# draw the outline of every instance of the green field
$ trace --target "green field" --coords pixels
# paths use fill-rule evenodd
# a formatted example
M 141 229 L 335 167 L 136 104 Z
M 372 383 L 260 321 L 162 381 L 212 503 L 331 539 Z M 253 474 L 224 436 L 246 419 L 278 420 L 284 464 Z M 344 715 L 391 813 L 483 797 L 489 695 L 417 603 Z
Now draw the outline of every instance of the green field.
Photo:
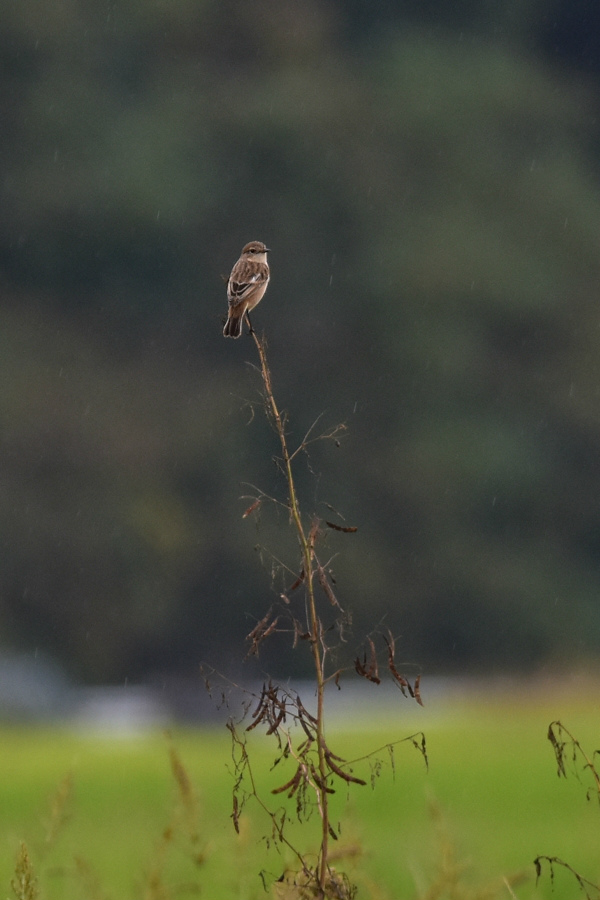
M 422 758 L 409 743 L 395 748 L 395 774 L 385 765 L 375 787 L 354 787 L 347 796 L 336 796 L 335 820 L 342 822 L 339 846 L 349 857 L 334 864 L 359 884 L 361 898 L 512 897 L 502 879 L 522 872 L 523 880 L 512 885 L 513 897 L 566 899 L 584 896 L 570 874 L 557 872 L 553 890 L 547 870 L 536 889 L 532 860 L 539 854 L 557 855 L 594 882 L 600 881 L 600 807 L 596 799 L 586 800 L 589 777 L 558 779 L 553 753 L 545 735 L 550 721 L 558 718 L 574 732 L 590 755 L 597 749 L 600 717 L 597 686 L 531 688 L 516 681 L 509 686 L 433 697 L 422 711 L 399 698 L 387 708 L 357 709 L 352 721 L 332 717 L 329 746 L 349 759 L 421 729 L 426 733 L 430 767 L 426 773 Z M 205 859 L 199 867 L 190 861 L 187 823 L 170 768 L 168 740 L 160 733 L 116 738 L 68 728 L 3 728 L 0 732 L 0 855 L 2 896 L 12 896 L 10 883 L 20 842 L 26 841 L 44 900 L 78 900 L 174 897 L 200 895 L 212 899 L 265 897 L 259 871 L 277 877 L 290 859 L 265 846 L 269 827 L 256 806 L 247 809 L 238 838 L 231 825 L 231 748 L 225 729 L 175 731 L 171 739 L 193 782 L 198 800 L 198 851 Z M 286 780 L 279 768 L 270 774 L 269 743 L 252 731 L 255 770 L 267 789 Z M 55 793 L 69 772 L 75 785 L 55 840 L 47 841 Z M 448 872 L 455 863 L 462 866 L 459 891 L 426 894 L 444 864 Z M 316 816 L 294 833 L 302 849 L 310 850 L 319 838 Z M 366 762 L 354 770 L 370 780 L 370 768 Z M 483 889 L 497 887 L 495 896 Z

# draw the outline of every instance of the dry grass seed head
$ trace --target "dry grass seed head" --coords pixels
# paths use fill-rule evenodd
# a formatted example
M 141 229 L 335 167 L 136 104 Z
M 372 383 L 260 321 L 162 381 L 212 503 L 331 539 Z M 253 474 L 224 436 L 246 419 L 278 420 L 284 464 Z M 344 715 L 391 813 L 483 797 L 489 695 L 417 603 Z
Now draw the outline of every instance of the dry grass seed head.
M 17 900 L 35 900 L 39 895 L 39 891 L 37 881 L 29 855 L 26 844 L 22 842 L 18 851 L 15 868 L 15 875 L 11 882 L 11 886 Z

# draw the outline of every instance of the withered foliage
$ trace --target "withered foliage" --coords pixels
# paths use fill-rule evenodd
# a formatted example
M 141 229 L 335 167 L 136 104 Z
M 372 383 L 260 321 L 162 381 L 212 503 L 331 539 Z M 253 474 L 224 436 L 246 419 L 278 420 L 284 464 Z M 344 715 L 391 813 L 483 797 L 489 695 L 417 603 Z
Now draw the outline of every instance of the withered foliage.
M 269 816 L 272 826 L 268 843 L 283 843 L 295 852 L 300 860 L 305 859 L 287 840 L 285 829 L 289 814 L 286 808 L 270 808 L 256 791 L 245 735 L 262 724 L 267 734 L 275 737 L 280 752 L 272 764 L 272 770 L 285 760 L 294 764 L 291 775 L 271 790 L 271 794 L 295 801 L 294 815 L 298 821 L 306 821 L 315 809 L 319 811 L 323 796 L 333 795 L 340 785 L 367 785 L 367 780 L 353 773 L 356 765 L 363 763 L 370 765 L 372 786 L 385 764 L 379 755 L 384 751 L 388 752 L 390 766 L 394 772 L 394 749 L 397 744 L 411 742 L 421 755 L 428 767 L 426 740 L 423 733 L 414 734 L 387 745 L 360 759 L 348 761 L 330 748 L 324 734 L 319 738 L 317 717 L 307 709 L 298 693 L 274 684 L 271 680 L 264 683 L 248 713 L 252 721 L 240 732 L 238 725 L 230 718 L 227 726 L 231 734 L 235 777 L 231 818 L 235 829 L 239 831 L 240 816 L 249 799 L 253 798 Z M 339 839 L 336 830 L 328 822 L 328 834 L 334 840 Z
M 315 762 L 315 756 L 318 746 L 318 719 L 306 709 L 299 695 L 276 686 L 270 681 L 263 685 L 257 704 L 251 713 L 252 722 L 244 728 L 247 733 L 262 723 L 266 726 L 266 735 L 276 735 L 280 749 L 284 748 L 285 757 L 293 756 L 297 763 L 297 767 L 291 778 L 283 784 L 273 789 L 272 794 L 286 793 L 289 798 L 293 797 L 299 789 L 314 785 L 329 794 L 336 793 L 330 782 L 336 777 L 348 784 L 353 783 L 364 785 L 365 781 L 352 775 L 351 771 L 343 768 L 348 765 L 344 759 L 331 751 L 323 738 L 321 744 L 327 768 L 324 774 L 318 771 Z M 281 728 L 289 720 L 297 724 L 304 733 L 304 739 L 294 748 L 290 732 Z
M 354 663 L 355 671 L 362 677 L 375 684 L 380 684 L 381 680 L 379 676 L 379 672 L 377 655 L 374 643 L 371 638 L 367 638 L 369 654 L 368 659 L 366 649 L 362 660 L 357 656 Z
M 251 715 L 253 720 L 251 724 L 247 726 L 246 731 L 251 731 L 258 725 L 265 720 L 268 726 L 266 733 L 270 735 L 276 733 L 279 726 L 286 718 L 286 703 L 285 698 L 280 699 L 277 688 L 270 681 L 269 684 L 263 686 L 258 703 Z
M 580 780 L 579 767 L 582 774 L 586 773 L 592 778 L 592 785 L 587 788 L 586 795 L 588 800 L 595 798 L 600 804 L 600 774 L 595 761 L 600 751 L 595 751 L 591 757 L 587 755 L 579 742 L 567 728 L 560 721 L 556 720 L 549 724 L 547 736 L 552 746 L 557 764 L 557 773 L 559 777 L 567 778 L 567 769 L 569 762 L 574 775 Z
M 420 674 L 415 677 L 412 686 L 408 679 L 399 672 L 395 662 L 395 639 L 388 628 L 386 633 L 381 634 L 387 653 L 387 668 L 394 682 L 398 686 L 405 697 L 409 696 L 423 707 L 423 703 L 420 692 Z M 354 668 L 358 675 L 375 684 L 381 684 L 378 659 L 375 643 L 371 637 L 367 637 L 366 642 L 367 646 L 363 653 L 362 658 L 358 655 L 354 661 Z
M 355 534 L 358 528 L 312 516 L 307 520 L 301 513 L 292 464 L 315 441 L 332 440 L 337 444 L 345 425 L 316 436 L 317 417 L 295 450 L 288 447 L 287 415 L 279 409 L 273 391 L 271 375 L 266 356 L 266 340 L 259 338 L 247 322 L 259 355 L 266 413 L 278 436 L 281 454 L 275 461 L 286 482 L 286 500 L 278 500 L 257 488 L 242 516 L 247 519 L 261 509 L 265 500 L 285 509 L 298 541 L 300 560 L 290 566 L 271 553 L 271 579 L 277 600 L 247 634 L 248 656 L 257 656 L 264 641 L 275 634 L 289 634 L 293 649 L 303 643 L 311 655 L 315 686 L 315 711 L 308 710 L 297 692 L 267 680 L 246 707 L 246 723 L 229 721 L 234 777 L 232 819 L 235 830 L 240 831 L 240 817 L 249 799 L 258 804 L 271 822 L 271 831 L 264 839 L 267 845 L 285 846 L 297 859 L 298 872 L 286 872 L 272 886 L 279 897 L 351 900 L 355 892 L 345 876 L 336 873 L 331 864 L 330 841 L 338 841 L 338 832 L 330 820 L 330 797 L 339 789 L 368 784 L 354 769 L 359 763 L 370 769 L 372 784 L 383 767 L 378 751 L 359 760 L 349 761 L 331 750 L 325 730 L 324 704 L 326 684 L 332 680 L 339 689 L 342 674 L 352 666 L 352 652 L 342 666 L 351 620 L 338 599 L 330 560 L 319 557 L 330 533 Z M 354 658 L 354 671 L 373 684 L 381 684 L 380 668 L 387 672 L 404 696 L 422 705 L 418 677 L 411 683 L 395 663 L 395 639 L 389 630 L 383 637 L 380 664 L 375 638 L 367 637 L 364 651 Z M 267 801 L 257 789 L 247 745 L 251 733 L 260 728 L 276 741 L 277 753 L 272 770 L 281 764 L 286 773 L 271 790 Z M 289 819 L 305 823 L 315 813 L 320 824 L 319 852 L 310 857 L 293 846 L 287 836 Z M 411 741 L 427 761 L 425 737 L 421 734 L 402 739 Z M 393 743 L 380 750 L 387 749 L 393 766 Z M 344 521 L 343 516 L 330 506 L 334 515 Z
M 321 564 L 317 564 L 316 570 L 319 583 L 328 600 L 333 607 L 337 607 L 342 612 L 342 608 L 334 593 L 324 568 Z
M 296 590 L 304 581 L 304 571 L 302 568 L 298 577 L 287 591 L 291 593 Z
M 242 516 L 242 518 L 246 518 L 254 512 L 259 509 L 262 502 L 262 498 L 257 498 L 245 511 Z
M 536 884 L 542 874 L 543 864 L 547 864 L 549 868 L 551 882 L 554 886 L 555 876 L 555 868 L 559 867 L 569 872 L 576 881 L 587 900 L 599 900 L 600 896 L 600 886 L 585 878 L 579 873 L 569 864 L 558 857 L 554 856 L 539 855 L 534 861 L 536 873 Z
M 260 644 L 276 631 L 279 620 L 279 616 L 273 616 L 272 606 L 265 616 L 261 619 L 247 636 L 246 640 L 251 644 L 250 648 L 247 653 L 247 657 L 258 656 Z
M 566 779 L 569 769 L 580 782 L 582 775 L 591 777 L 592 784 L 586 788 L 586 797 L 588 801 L 594 798 L 600 803 L 600 775 L 595 758 L 600 755 L 600 751 L 594 751 L 591 757 L 585 752 L 580 743 L 569 730 L 558 719 L 549 724 L 547 737 L 552 747 L 557 765 L 557 775 Z M 542 876 L 543 863 L 548 866 L 552 885 L 555 879 L 555 869 L 559 867 L 569 872 L 576 881 L 587 900 L 600 900 L 600 885 L 584 877 L 569 864 L 556 856 L 540 855 L 534 861 L 537 881 Z
M 317 556 L 316 547 L 319 537 L 322 533 L 321 520 L 316 517 L 312 519 L 310 530 L 306 537 L 310 567 L 307 571 L 305 564 L 300 566 L 297 576 L 290 586 L 279 592 L 279 597 L 286 605 L 278 610 L 272 605 L 262 619 L 258 621 L 246 638 L 250 646 L 246 657 L 258 656 L 261 645 L 266 639 L 276 633 L 285 631 L 291 634 L 294 648 L 302 641 L 312 640 L 311 622 L 303 623 L 289 608 L 292 604 L 292 595 L 301 586 L 308 586 L 311 592 L 317 584 L 330 605 L 336 610 L 337 618 L 326 626 L 319 618 L 316 629 L 317 640 L 323 644 L 323 651 L 327 653 L 332 650 L 332 646 L 325 646 L 324 638 L 325 632 L 336 635 L 338 642 L 345 642 L 345 631 L 352 621 L 342 607 L 334 591 L 335 578 L 328 563 L 323 564 Z

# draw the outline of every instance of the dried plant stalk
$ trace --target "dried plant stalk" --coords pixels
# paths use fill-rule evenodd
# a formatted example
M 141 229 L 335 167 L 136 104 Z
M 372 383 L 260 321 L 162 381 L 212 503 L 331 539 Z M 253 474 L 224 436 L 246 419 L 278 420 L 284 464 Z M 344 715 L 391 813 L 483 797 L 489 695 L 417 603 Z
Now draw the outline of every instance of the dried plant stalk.
M 250 702 L 245 709 L 251 720 L 240 733 L 232 719 L 228 725 L 231 734 L 235 776 L 232 819 L 237 832 L 240 828 L 240 817 L 246 803 L 251 797 L 271 819 L 271 835 L 264 836 L 266 844 L 283 844 L 292 851 L 301 867 L 295 874 L 285 873 L 276 885 L 287 896 L 350 900 L 355 890 L 344 876 L 338 876 L 331 864 L 330 841 L 338 841 L 338 834 L 330 820 L 330 798 L 339 786 L 366 785 L 366 780 L 353 774 L 352 763 L 333 753 L 325 742 L 324 695 L 326 684 L 332 680 L 338 687 L 342 668 L 327 675 L 326 666 L 331 648 L 329 636 L 334 631 L 340 643 L 345 643 L 344 628 L 351 623 L 334 591 L 335 580 L 327 562 L 320 562 L 316 551 L 326 527 L 345 534 L 354 534 L 358 528 L 316 518 L 303 519 L 296 489 L 292 464 L 297 455 L 315 441 L 330 439 L 337 443 L 346 426 L 340 425 L 321 435 L 313 435 L 318 418 L 296 448 L 291 452 L 286 433 L 286 419 L 275 399 L 266 353 L 266 341 L 255 333 L 248 318 L 248 323 L 259 357 L 266 412 L 278 436 L 281 454 L 277 462 L 286 482 L 287 496 L 283 503 L 259 490 L 243 514 L 244 519 L 258 511 L 264 499 L 286 508 L 300 548 L 300 562 L 291 568 L 272 557 L 293 579 L 292 585 L 279 590 L 279 597 L 288 607 L 292 602 L 290 594 L 303 587 L 305 600 L 305 618 L 303 622 L 289 611 L 280 615 L 272 606 L 246 637 L 250 645 L 248 656 L 258 655 L 262 642 L 274 633 L 286 630 L 292 635 L 293 647 L 303 640 L 309 644 L 315 678 L 316 712 L 307 710 L 297 693 L 269 682 L 263 685 L 250 712 Z M 246 742 L 246 734 L 260 726 L 278 741 L 279 755 L 272 768 L 285 758 L 296 764 L 279 785 L 271 790 L 271 797 L 282 797 L 294 802 L 297 821 L 305 821 L 316 807 L 320 823 L 320 837 L 317 855 L 310 860 L 291 844 L 286 835 L 289 813 L 283 805 L 273 810 L 257 792 Z M 387 669 L 402 693 L 421 703 L 418 678 L 411 684 L 396 667 L 394 637 L 389 631 L 383 638 L 387 652 Z M 376 684 L 381 682 L 376 641 L 368 635 L 364 654 L 356 657 L 354 668 L 359 675 Z M 317 594 L 337 616 L 333 627 L 323 621 L 317 605 Z M 421 753 L 427 763 L 425 737 L 420 734 L 407 737 Z M 372 782 L 382 764 L 369 756 Z M 291 725 L 296 725 L 304 735 L 299 744 L 292 738 Z M 392 760 L 394 743 L 386 746 Z

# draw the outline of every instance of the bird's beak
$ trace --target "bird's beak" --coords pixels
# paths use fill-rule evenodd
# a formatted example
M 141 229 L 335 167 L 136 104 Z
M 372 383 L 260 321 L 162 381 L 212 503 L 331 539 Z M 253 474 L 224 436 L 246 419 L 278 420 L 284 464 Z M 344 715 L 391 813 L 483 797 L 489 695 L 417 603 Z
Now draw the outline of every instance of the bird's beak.
M 265 252 L 271 252 L 270 248 L 265 248 Z

